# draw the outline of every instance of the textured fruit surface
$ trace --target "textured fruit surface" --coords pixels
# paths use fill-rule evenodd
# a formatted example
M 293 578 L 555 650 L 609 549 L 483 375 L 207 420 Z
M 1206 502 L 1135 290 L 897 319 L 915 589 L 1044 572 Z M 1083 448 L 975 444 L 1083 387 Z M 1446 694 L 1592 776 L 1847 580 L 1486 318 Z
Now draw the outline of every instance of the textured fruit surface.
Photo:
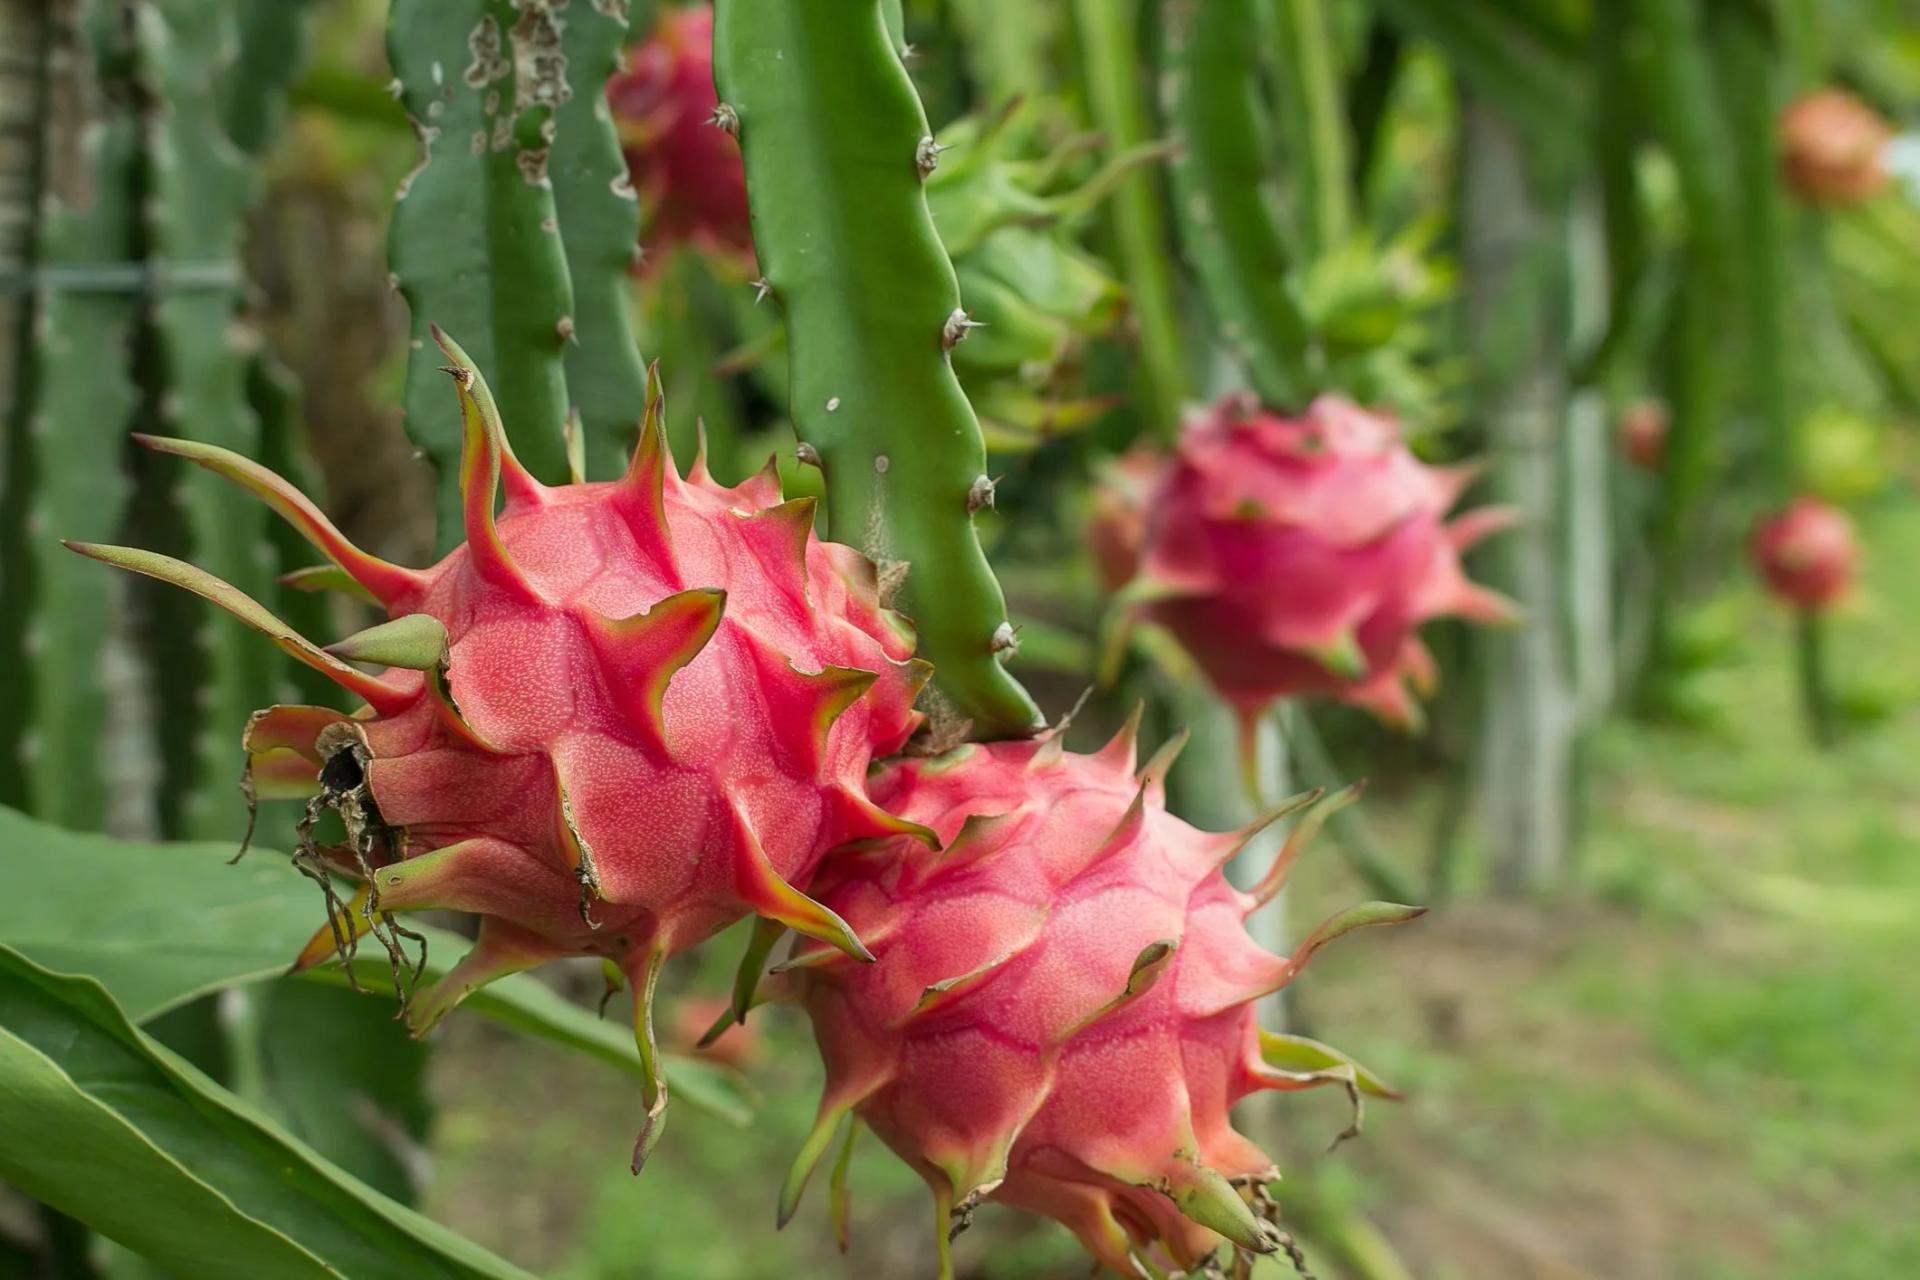
M 1419 711 L 1408 690 L 1430 684 L 1434 665 L 1415 632 L 1429 619 L 1449 615 L 1487 623 L 1511 622 L 1518 612 L 1508 599 L 1466 580 L 1460 553 L 1511 519 L 1504 508 L 1480 508 L 1448 523 L 1445 517 L 1477 474 L 1472 467 L 1428 467 L 1404 445 L 1394 420 L 1327 395 L 1296 419 L 1265 412 L 1247 400 L 1228 399 L 1186 427 L 1177 449 L 1145 492 L 1137 575 L 1122 594 L 1139 614 L 1170 628 L 1242 716 L 1252 716 L 1278 697 L 1329 696 L 1365 707 L 1392 724 L 1416 724 Z
M 610 80 L 607 91 L 633 182 L 644 206 L 643 245 L 651 255 L 680 244 L 751 258 L 752 244 L 744 170 L 738 146 L 714 116 L 719 105 L 713 79 L 711 6 L 661 6 L 650 38 L 629 51 L 627 69 Z
M 1851 520 L 1840 510 L 1816 499 L 1804 497 L 1793 500 L 1784 510 L 1757 523 L 1749 545 L 1756 567 L 1775 596 L 1796 609 L 1809 612 L 1825 610 L 1844 597 L 1854 582 L 1858 569 L 1859 552 Z
M 1844 90 L 1822 89 L 1799 98 L 1783 111 L 1778 125 L 1782 168 L 1787 183 L 1800 198 L 1811 203 L 1841 205 L 1857 203 L 1879 192 L 1890 181 L 1883 155 L 1894 131 L 1876 111 Z
M 1317 947 L 1355 926 L 1408 919 L 1417 910 L 1375 903 L 1330 920 L 1289 959 L 1262 950 L 1242 922 L 1275 892 L 1314 822 L 1309 818 L 1255 893 L 1237 891 L 1218 870 L 1253 833 L 1205 834 L 1166 812 L 1159 792 L 1165 757 L 1136 776 L 1131 729 L 1094 755 L 1064 753 L 1058 740 L 966 746 L 944 757 L 896 764 L 874 779 L 875 799 L 941 835 L 944 852 L 900 840 L 827 859 L 814 890 L 868 940 L 878 962 L 863 966 L 807 944 L 790 963 L 827 1064 L 827 1081 L 814 1140 L 790 1179 L 783 1222 L 834 1125 L 850 1110 L 927 1179 L 941 1205 L 962 1216 L 982 1198 L 1055 1217 L 1072 1229 L 1099 1260 L 1132 1275 L 1131 1254 L 1185 1269 L 1228 1239 L 1249 1250 L 1271 1251 L 1279 1235 L 1251 1206 L 1271 1159 L 1230 1125 L 1229 1107 L 1250 1092 L 1336 1083 L 1379 1091 L 1379 1084 L 1321 1045 L 1311 1070 L 1275 1063 L 1296 1048 L 1259 1031 L 1253 1003 L 1284 985 Z
M 877 601 L 871 566 L 853 551 L 814 538 L 812 500 L 783 503 L 772 468 L 732 489 L 716 483 L 698 461 L 683 480 L 663 444 L 656 379 L 635 457 L 621 481 L 548 488 L 532 480 L 512 457 L 488 391 L 458 348 L 446 343 L 466 431 L 461 484 L 468 539 L 430 570 L 403 569 L 358 552 L 287 483 L 235 454 L 185 442 L 148 440 L 248 486 L 290 519 L 393 619 L 322 651 L 233 589 L 167 557 L 106 547 L 79 550 L 175 582 L 222 604 L 370 704 L 353 718 L 319 707 L 277 707 L 255 714 L 245 733 L 253 794 L 311 801 L 300 832 L 304 869 L 324 883 L 326 870 L 363 881 L 360 897 L 345 909 L 329 895 L 329 921 L 303 959 L 314 963 L 371 932 L 397 957 L 405 934 L 392 912 L 443 907 L 482 916 L 475 950 L 408 1009 L 420 1030 L 488 979 L 565 954 L 598 954 L 615 963 L 635 990 L 642 1051 L 652 1061 L 650 1001 L 660 962 L 750 912 L 860 953 L 844 923 L 798 891 L 828 846 L 906 829 L 865 798 L 868 762 L 900 747 L 919 721 L 911 705 L 927 669 Z M 348 838 L 342 846 L 315 845 L 312 825 L 325 807 L 340 813 Z M 346 662 L 389 667 L 375 678 Z

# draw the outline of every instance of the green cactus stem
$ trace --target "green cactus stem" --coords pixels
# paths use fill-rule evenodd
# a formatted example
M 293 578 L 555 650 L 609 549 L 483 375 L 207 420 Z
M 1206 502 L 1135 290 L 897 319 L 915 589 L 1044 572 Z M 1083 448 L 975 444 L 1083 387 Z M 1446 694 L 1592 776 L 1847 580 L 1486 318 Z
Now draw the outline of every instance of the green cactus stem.
M 1139 333 L 1141 402 L 1151 430 L 1163 439 L 1171 439 L 1178 430 L 1181 403 L 1189 388 L 1173 273 L 1165 251 L 1168 240 L 1161 210 L 1162 196 L 1158 174 L 1143 169 L 1129 174 L 1115 192 L 1109 211 L 1116 251 Z M 1092 122 L 1117 150 L 1138 147 L 1153 141 L 1152 125 L 1136 79 L 1143 61 L 1137 34 L 1138 0 L 1075 0 L 1074 11 Z
M 150 179 L 147 232 L 158 293 L 150 312 L 159 380 L 154 405 L 163 432 L 250 454 L 257 446 L 258 424 L 246 396 L 253 339 L 238 320 L 242 284 L 238 258 L 242 221 L 253 188 L 244 161 L 223 132 L 218 74 L 234 40 L 233 9 L 219 0 L 154 0 L 135 11 L 137 52 L 142 76 L 162 107 L 149 112 L 147 133 Z M 168 792 L 182 801 L 180 834 L 208 837 L 236 834 L 245 817 L 234 793 L 233 727 L 271 696 L 269 660 L 239 626 L 202 617 L 194 623 L 205 682 L 192 690 L 192 702 L 172 701 L 158 725 Z M 245 591 L 264 595 L 272 562 L 264 517 L 246 497 L 204 472 L 178 477 L 177 502 L 195 561 Z M 176 696 L 189 692 L 173 671 Z
M 1315 258 L 1333 250 L 1346 238 L 1352 219 L 1352 166 L 1347 135 L 1350 127 L 1341 94 L 1333 34 L 1324 0 L 1274 0 L 1268 5 L 1275 32 L 1281 72 L 1275 87 L 1277 115 L 1292 160 L 1291 173 L 1303 242 Z
M 574 303 L 550 174 L 557 113 L 572 95 L 560 18 L 550 0 L 393 0 L 386 43 L 402 101 L 421 143 L 421 161 L 398 191 L 388 245 L 389 266 L 411 313 L 410 357 L 404 398 L 406 430 L 438 470 L 438 538 L 443 550 L 458 541 L 461 528 L 457 479 L 461 427 L 447 410 L 442 362 L 429 336 L 430 324 L 460 334 L 493 387 L 523 463 L 539 479 L 554 484 L 567 479 L 565 424 L 569 409 L 563 355 L 575 330 Z
M 76 290 L 42 282 L 33 301 L 28 399 L 10 443 L 4 496 L 0 498 L 0 572 L 6 605 L 0 612 L 0 659 L 11 674 L 0 682 L 0 801 L 70 827 L 98 828 L 108 807 L 100 752 L 107 721 L 107 692 L 101 667 L 114 609 L 114 596 L 59 548 L 55 532 L 91 539 L 113 535 L 126 506 L 121 454 L 137 400 L 127 360 L 139 301 L 131 291 Z M 111 0 L 91 0 L 79 7 L 65 33 L 75 44 L 50 59 L 49 147 L 68 161 L 48 166 L 34 258 L 49 280 L 62 268 L 124 262 L 136 240 L 134 178 L 141 137 L 122 82 L 127 71 Z
M 875 0 L 722 0 L 716 7 L 716 80 L 723 102 L 732 109 L 745 157 L 755 242 L 766 288 L 785 313 L 789 338 L 791 415 L 804 450 L 824 467 L 832 533 L 871 554 L 896 605 L 912 617 L 950 711 L 982 737 L 1032 733 L 1042 721 L 1032 699 L 1001 664 L 1016 644 L 1001 592 L 976 538 L 972 518 L 991 491 L 980 427 L 951 367 L 949 353 L 976 325 L 962 307 L 954 271 L 929 216 L 922 183 L 938 162 L 937 144 Z
M 1254 0 L 1172 0 L 1167 10 L 1167 67 L 1162 81 L 1165 109 L 1179 149 L 1173 164 L 1175 210 L 1183 241 L 1227 345 L 1242 359 L 1250 383 L 1266 403 L 1278 408 L 1298 408 L 1310 391 L 1308 325 L 1289 286 L 1286 242 L 1268 186 L 1271 127 L 1260 108 L 1260 49 L 1247 35 L 1258 27 Z
M 630 11 L 626 0 L 581 0 L 566 9 L 560 36 L 570 91 L 559 106 L 548 167 L 566 262 L 573 289 L 572 334 L 563 354 L 566 383 L 589 478 L 617 477 L 636 437 L 646 393 L 646 374 L 627 306 L 628 282 L 640 224 L 639 208 L 604 92 L 629 34 Z

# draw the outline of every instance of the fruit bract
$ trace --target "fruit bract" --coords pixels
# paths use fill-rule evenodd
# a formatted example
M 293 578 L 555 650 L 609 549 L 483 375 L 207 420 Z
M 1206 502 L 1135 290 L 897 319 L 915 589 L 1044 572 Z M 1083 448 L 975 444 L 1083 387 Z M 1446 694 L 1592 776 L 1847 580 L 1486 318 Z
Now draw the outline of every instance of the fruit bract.
M 643 206 L 642 244 L 651 255 L 681 244 L 751 259 L 752 242 L 744 167 L 714 89 L 712 48 L 713 16 L 710 5 L 660 6 L 649 38 L 629 51 L 627 68 L 609 82 L 607 92 L 630 175 Z
M 1802 613 L 1824 611 L 1846 595 L 1857 575 L 1859 554 L 1851 520 L 1839 509 L 1811 497 L 1796 498 L 1783 510 L 1756 523 L 1749 546 L 1756 566 L 1774 596 Z
M 1410 919 L 1419 909 L 1372 902 L 1327 921 L 1284 959 L 1257 946 L 1242 921 L 1277 892 L 1300 848 L 1343 793 L 1310 812 L 1255 890 L 1237 891 L 1218 870 L 1258 830 L 1208 835 L 1166 812 L 1160 790 L 1171 749 L 1136 776 L 1131 726 L 1095 755 L 1065 753 L 1059 739 L 966 746 L 944 757 L 903 762 L 875 777 L 874 798 L 945 839 L 942 853 L 902 839 L 828 857 L 814 891 L 866 939 L 878 961 L 864 966 L 803 942 L 783 973 L 809 1011 L 828 1071 L 817 1123 L 782 1194 L 782 1224 L 841 1123 L 869 1125 L 928 1181 L 938 1203 L 941 1270 L 947 1272 L 948 1213 L 961 1221 L 983 1198 L 1050 1216 L 1070 1227 L 1099 1261 L 1133 1275 L 1132 1256 L 1187 1269 L 1227 1240 L 1246 1250 L 1269 1253 L 1283 1238 L 1259 1210 L 1273 1161 L 1230 1126 L 1229 1107 L 1250 1092 L 1331 1084 L 1386 1094 L 1379 1081 L 1324 1045 L 1260 1031 L 1253 1005 L 1288 982 L 1319 947 L 1355 927 Z
M 233 588 L 167 556 L 79 545 L 85 554 L 180 585 L 220 604 L 368 703 L 353 717 L 322 707 L 277 706 L 256 714 L 245 729 L 250 794 L 309 800 L 297 863 L 323 885 L 332 871 L 363 882 L 351 908 L 329 899 L 329 920 L 301 960 L 315 964 L 371 931 L 400 963 L 395 911 L 446 907 L 482 917 L 473 951 L 407 1008 L 417 1032 L 488 980 L 565 954 L 605 956 L 635 989 L 636 1032 L 649 1070 L 649 1120 L 635 1156 L 644 1157 L 666 1098 L 655 1065 L 649 1005 L 662 961 L 748 913 L 865 954 L 843 921 L 798 890 L 831 844 L 915 829 L 875 807 L 863 790 L 870 759 L 898 749 L 919 722 L 911 704 L 928 670 L 877 602 L 871 566 L 853 550 L 814 538 L 812 500 L 783 501 L 772 468 L 730 490 L 712 481 L 699 461 L 681 478 L 663 442 L 656 373 L 635 457 L 620 481 L 545 488 L 521 468 L 507 445 L 491 396 L 465 354 L 443 339 L 463 414 L 462 491 L 467 541 L 424 572 L 387 564 L 354 548 L 301 493 L 244 457 L 189 441 L 145 440 L 230 478 L 260 495 L 331 559 L 340 576 L 389 611 L 392 620 L 322 650 Z M 310 833 L 323 807 L 339 811 L 347 842 L 319 847 Z M 387 666 L 377 678 L 348 662 Z
M 1278 697 L 1329 696 L 1365 707 L 1390 723 L 1411 728 L 1420 713 L 1407 687 L 1425 688 L 1433 678 L 1433 662 L 1415 632 L 1427 620 L 1448 614 L 1484 623 L 1512 623 L 1519 613 L 1510 600 L 1465 578 L 1459 556 L 1480 538 L 1512 522 L 1507 508 L 1482 507 L 1447 523 L 1445 517 L 1477 474 L 1475 467 L 1428 467 L 1403 444 L 1395 421 L 1334 396 L 1322 396 L 1298 419 L 1266 412 L 1246 398 L 1229 398 L 1189 425 L 1156 482 L 1146 488 L 1137 577 L 1120 593 L 1130 611 L 1170 629 L 1247 721 Z

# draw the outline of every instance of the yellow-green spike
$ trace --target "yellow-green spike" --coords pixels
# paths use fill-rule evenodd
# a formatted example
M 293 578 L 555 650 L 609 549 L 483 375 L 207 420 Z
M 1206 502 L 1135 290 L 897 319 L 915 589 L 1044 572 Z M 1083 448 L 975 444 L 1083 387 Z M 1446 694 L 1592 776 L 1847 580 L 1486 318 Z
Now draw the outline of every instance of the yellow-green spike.
M 325 647 L 326 652 L 344 660 L 419 671 L 433 671 L 447 662 L 449 653 L 448 634 L 440 620 L 430 615 L 415 612 L 366 629 Z
M 1179 939 L 1162 939 L 1150 943 L 1137 954 L 1122 991 L 1102 1006 L 1083 1019 L 1061 1038 L 1068 1039 L 1095 1023 L 1130 1004 L 1153 988 L 1171 965 L 1178 953 Z
M 352 596 L 368 603 L 380 603 L 374 595 L 338 565 L 328 563 L 295 569 L 282 574 L 277 581 L 282 585 L 298 591 L 310 593 L 331 591 Z
M 844 1254 L 850 1247 L 850 1220 L 851 1206 L 848 1179 L 852 1157 L 863 1123 L 858 1114 L 852 1114 L 848 1118 L 830 1178 L 830 1220 L 838 1249 Z
M 1193 1221 L 1219 1234 L 1238 1246 L 1256 1253 L 1272 1253 L 1278 1246 L 1275 1229 L 1255 1215 L 1247 1202 L 1225 1177 L 1199 1162 L 1178 1161 L 1167 1174 L 1168 1194 L 1183 1214 Z
M 776 921 L 795 932 L 827 942 L 853 958 L 870 963 L 875 958 L 850 927 L 837 913 L 796 889 L 777 873 L 745 814 L 736 808 L 733 812 L 739 854 L 736 859 L 737 890 L 741 898 L 760 916 Z
M 529 932 L 494 917 L 482 917 L 474 948 L 454 967 L 411 1001 L 406 1011 L 407 1026 L 415 1037 L 424 1036 L 436 1023 L 474 991 L 499 978 L 534 967 L 563 953 Z
M 466 539 L 471 564 L 484 580 L 538 603 L 540 595 L 512 560 L 499 537 L 494 509 L 503 474 L 508 475 L 510 491 L 519 477 L 537 490 L 537 484 L 521 469 L 508 446 L 496 404 L 480 372 L 463 350 L 435 325 L 431 335 L 452 363 L 447 369 L 454 382 L 460 404 L 463 426 L 460 483 Z
M 667 687 L 672 677 L 700 654 L 721 624 L 726 602 L 725 591 L 702 587 L 665 597 L 646 611 L 620 620 L 589 612 L 580 615 L 596 653 L 606 670 L 609 693 L 620 703 L 633 729 L 647 739 L 653 750 L 664 757 L 671 754 L 662 710 Z
M 269 638 L 288 655 L 322 673 L 384 714 L 401 711 L 412 701 L 411 693 L 361 672 L 320 649 L 242 591 L 196 567 L 169 556 L 138 549 L 71 541 L 62 544 L 81 555 L 183 588 L 215 604 Z
M 638 972 L 628 975 L 634 994 L 634 1026 L 636 1046 L 642 1069 L 642 1099 L 646 1112 L 632 1152 L 631 1171 L 638 1175 L 662 1134 L 668 1101 L 668 1091 L 653 1025 L 653 1011 L 659 975 L 666 958 L 665 947 L 656 944 L 645 952 L 638 963 Z
M 149 449 L 184 458 L 233 482 L 260 498 L 327 558 L 355 591 L 388 606 L 415 599 L 424 592 L 429 579 L 416 571 L 397 566 L 361 551 L 302 493 L 284 478 L 245 456 L 220 447 L 199 442 L 134 433 L 133 439 Z
M 781 1230 L 791 1221 L 812 1175 L 829 1146 L 836 1130 L 851 1111 L 851 1104 L 843 1103 L 830 1107 L 823 1103 L 822 1108 L 783 1180 L 776 1211 L 776 1227 Z
M 1331 795 L 1308 812 L 1289 834 L 1274 863 L 1250 892 L 1256 903 L 1263 905 L 1272 900 L 1284 885 L 1294 862 L 1330 818 L 1359 799 L 1365 788 L 1365 781 L 1361 780 Z

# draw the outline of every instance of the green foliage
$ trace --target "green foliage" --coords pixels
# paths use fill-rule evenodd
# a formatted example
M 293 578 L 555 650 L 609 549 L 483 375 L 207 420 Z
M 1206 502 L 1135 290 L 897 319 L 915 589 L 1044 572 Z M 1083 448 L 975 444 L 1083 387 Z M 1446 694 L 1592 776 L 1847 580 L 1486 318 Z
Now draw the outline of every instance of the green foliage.
M 894 602 L 917 624 L 921 655 L 935 664 L 937 685 L 955 711 L 984 736 L 1030 733 L 1041 722 L 1037 706 L 1001 664 L 1012 638 L 1003 600 L 971 526 L 988 472 L 980 428 L 946 355 L 968 332 L 954 271 L 929 217 L 923 183 L 937 156 L 930 128 L 875 2 L 795 5 L 784 0 L 722 0 L 716 11 L 715 82 L 737 118 L 746 166 L 760 268 L 787 321 L 791 386 L 788 404 L 797 434 L 823 461 L 831 532 L 875 557 L 884 576 L 905 575 Z
M 317 890 L 267 849 L 256 849 L 239 866 L 228 866 L 231 845 L 140 843 L 66 831 L 0 807 L 0 846 L 14 852 L 0 867 L 0 942 L 54 972 L 86 975 L 102 984 L 136 1022 L 146 1021 L 216 990 L 278 978 L 325 918 Z M 516 974 L 475 992 L 462 1006 L 511 1029 L 599 1059 L 639 1079 L 642 1071 L 632 1037 L 528 976 Z M 742 1124 L 751 1105 L 735 1080 L 704 1060 L 670 1057 L 668 1070 L 678 1098 Z M 428 926 L 427 976 L 444 974 L 464 951 L 465 939 Z M 362 953 L 354 963 L 363 988 L 377 992 L 391 984 L 386 958 Z M 303 974 L 304 980 L 344 983 L 344 974 L 329 966 Z M 367 996 L 365 1001 L 390 1017 L 386 998 Z
M 29 377 L 18 422 L 9 424 L 4 494 L 0 494 L 0 576 L 6 584 L 6 607 L 0 610 L 0 695 L 0 803 L 22 805 L 72 826 L 91 827 L 100 823 L 108 801 L 102 742 L 109 722 L 103 667 L 116 594 L 60 547 L 51 535 L 110 540 L 124 514 L 126 493 L 120 457 L 138 399 L 131 375 L 131 345 L 138 307 L 130 289 L 78 290 L 44 280 L 35 296 Z M 69 149 L 70 166 L 53 173 L 43 199 L 35 255 L 48 276 L 128 261 L 136 244 L 135 168 L 141 129 L 126 96 L 126 54 L 117 29 L 115 0 L 93 0 L 75 11 L 73 30 L 82 43 L 62 65 L 59 102 L 72 108 L 50 116 L 46 127 L 53 144 Z
M 137 1030 L 102 987 L 90 979 L 59 976 L 0 945 L 0 1092 L 11 1100 L 0 1112 L 0 1170 L 9 1182 L 174 1271 L 211 1277 L 517 1277 L 523 1273 L 361 1185 L 287 1135 L 280 1127 Z

